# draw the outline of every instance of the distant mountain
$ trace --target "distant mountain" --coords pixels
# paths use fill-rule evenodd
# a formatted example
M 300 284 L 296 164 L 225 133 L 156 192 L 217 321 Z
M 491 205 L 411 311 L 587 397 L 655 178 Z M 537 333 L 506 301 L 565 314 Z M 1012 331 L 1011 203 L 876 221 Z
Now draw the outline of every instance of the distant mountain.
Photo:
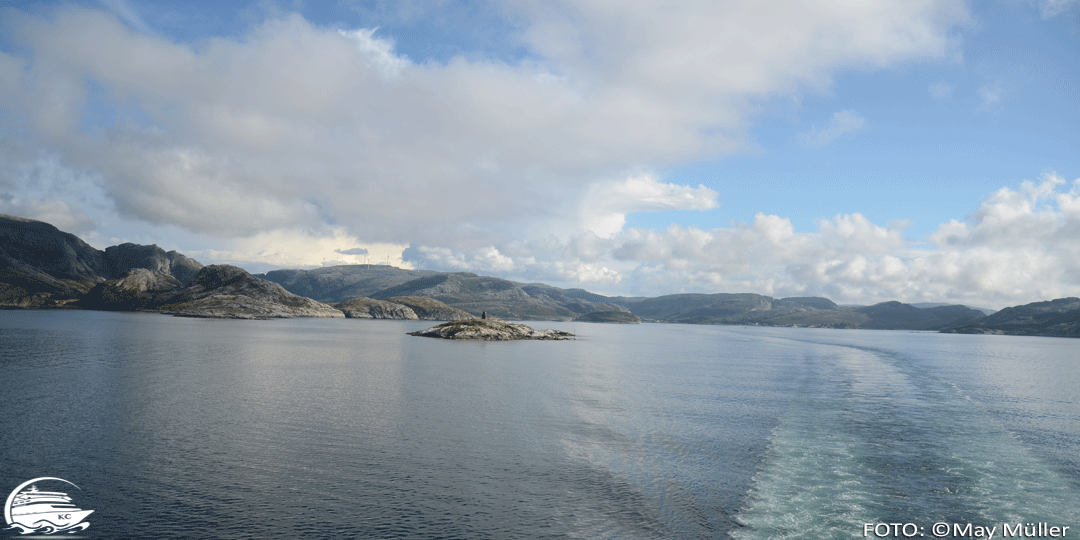
M 911 305 L 915 307 L 925 309 L 930 308 L 952 306 L 956 304 L 938 303 L 912 303 Z M 997 311 L 992 309 L 988 308 L 973 306 L 967 306 L 973 309 L 981 312 L 985 315 L 989 315 L 994 313 Z
M 354 298 L 364 297 L 383 300 L 406 296 L 431 298 L 476 316 L 486 312 L 494 316 L 511 319 L 526 320 L 534 319 L 569 320 L 582 314 L 597 311 L 628 311 L 619 300 L 588 292 L 582 289 L 563 289 L 540 283 L 524 284 L 498 278 L 468 273 L 444 273 L 432 271 L 414 271 L 379 265 L 346 265 L 309 270 L 275 270 L 259 276 L 279 284 L 291 292 L 329 303 L 339 303 Z
M 886 302 L 870 306 L 842 307 L 827 299 L 818 297 L 798 297 L 778 299 L 755 294 L 722 294 L 682 294 L 657 297 L 628 304 L 631 312 L 647 320 L 699 324 L 718 324 L 819 327 L 923 330 L 939 328 L 964 320 L 973 320 L 983 317 L 982 312 L 961 306 L 945 306 L 927 309 L 922 309 L 898 302 Z
M 470 273 L 450 273 L 425 276 L 372 294 L 371 298 L 384 299 L 399 296 L 420 296 L 434 299 L 477 316 L 485 313 L 499 318 L 522 320 L 570 320 L 581 314 L 597 311 L 627 311 L 626 307 L 588 300 L 605 299 L 607 298 L 580 290 L 565 290 L 541 284 L 521 284 L 507 280 Z
M 627 312 L 615 311 L 599 311 L 592 312 L 579 316 L 573 320 L 577 322 L 616 323 L 617 324 L 637 324 L 641 323 L 641 319 L 637 316 Z
M 958 322 L 975 320 L 985 317 L 983 312 L 962 306 L 942 306 L 923 309 L 895 301 L 890 301 L 869 306 L 850 308 L 853 312 L 865 315 L 868 319 L 859 325 L 860 328 L 875 329 L 896 329 L 923 330 L 938 329 Z
M 384 316 L 443 320 L 461 319 L 482 314 L 509 319 L 602 320 L 634 320 L 682 323 L 927 330 L 967 333 L 990 333 L 1080 337 L 1080 298 L 1066 298 L 1014 307 L 985 316 L 983 311 L 959 305 L 884 303 L 867 306 L 840 306 L 823 297 L 773 298 L 752 293 L 678 294 L 655 297 L 607 297 L 579 289 L 563 289 L 540 283 L 527 284 L 476 274 L 409 270 L 380 265 L 347 265 L 308 270 L 276 270 L 259 277 L 229 265 L 204 265 L 175 251 L 167 252 L 155 245 L 120 244 L 101 251 L 45 222 L 0 214 L 0 308 L 67 308 L 154 311 L 190 316 L 253 318 L 284 317 L 342 317 L 344 312 L 323 303 L 368 298 L 350 303 L 354 316 Z
M 336 303 L 359 297 L 369 297 L 378 292 L 419 278 L 442 274 L 434 271 L 419 271 L 403 269 L 384 265 L 340 265 L 309 270 L 292 269 L 276 270 L 254 276 L 279 284 L 291 292 L 327 303 Z
M 942 331 L 951 333 L 1026 335 L 1060 337 L 1080 337 L 1080 298 L 1071 297 L 1005 308 L 983 319 L 952 325 Z

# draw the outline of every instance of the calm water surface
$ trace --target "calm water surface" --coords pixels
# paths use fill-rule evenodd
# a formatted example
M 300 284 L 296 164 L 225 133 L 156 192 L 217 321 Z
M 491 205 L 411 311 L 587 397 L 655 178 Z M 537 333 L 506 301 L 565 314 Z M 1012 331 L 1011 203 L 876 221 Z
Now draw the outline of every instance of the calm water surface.
M 774 538 L 863 538 L 863 523 L 898 522 L 929 528 L 936 522 L 989 524 L 1043 522 L 1070 527 L 1067 538 L 1080 537 L 1080 340 L 894 332 L 667 325 L 533 324 L 576 332 L 577 342 L 453 343 L 405 335 L 431 323 L 352 320 L 223 321 L 98 312 L 0 311 L 0 498 L 32 477 L 60 477 L 79 485 L 72 493 L 82 508 L 95 510 L 83 538 Z

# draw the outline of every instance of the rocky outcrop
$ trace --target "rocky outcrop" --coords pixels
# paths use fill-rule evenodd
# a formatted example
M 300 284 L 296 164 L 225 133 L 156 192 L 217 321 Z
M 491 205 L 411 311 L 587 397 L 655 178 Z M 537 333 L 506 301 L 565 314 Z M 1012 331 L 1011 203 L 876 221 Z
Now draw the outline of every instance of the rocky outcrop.
M 124 277 L 96 285 L 78 301 L 78 306 L 87 309 L 119 311 L 131 311 L 152 310 L 166 304 L 175 303 L 190 299 L 189 295 L 184 294 L 184 284 L 173 276 L 163 273 L 156 273 L 140 267 L 129 271 Z
M 475 316 L 461 310 L 453 308 L 443 303 L 433 299 L 424 297 L 392 297 L 386 300 L 380 300 L 368 298 L 356 298 L 334 304 L 334 307 L 344 312 L 346 317 L 353 318 L 415 320 L 439 320 L 446 321 L 471 319 Z
M 332 305 L 337 309 L 341 310 L 347 318 L 387 319 L 410 320 L 415 320 L 419 319 L 418 315 L 410 308 L 404 305 L 390 301 L 378 300 L 367 298 L 355 298 Z
M 30 266 L 22 262 L 0 253 L 0 306 L 26 308 L 53 308 L 70 307 L 82 294 L 93 286 L 93 281 L 88 281 L 58 278 Z
M 163 308 L 162 313 L 186 317 L 245 319 L 267 319 L 307 317 L 314 318 L 344 318 L 344 313 L 327 305 L 311 300 L 309 305 L 289 306 L 275 302 L 244 295 L 224 294 L 216 294 L 210 296 Z
M 96 284 L 105 280 L 102 276 L 105 268 L 101 253 L 72 234 L 66 233 L 47 223 L 18 217 L 0 214 L 0 306 L 19 307 L 67 307 Z
M 240 268 L 229 265 L 211 265 L 205 267 L 196 275 L 193 285 L 181 291 L 183 300 L 158 307 L 161 312 L 181 316 L 249 319 L 259 319 L 305 317 L 344 318 L 344 312 L 326 304 L 290 293 L 279 285 L 257 278 Z
M 114 279 L 125 276 L 130 271 L 134 269 L 146 269 L 153 273 L 167 275 L 175 278 L 185 285 L 191 285 L 199 271 L 203 268 L 202 264 L 175 251 L 167 252 L 156 245 L 139 245 L 131 243 L 125 243 L 119 245 L 106 248 L 103 255 L 103 259 L 109 278 Z
M 587 322 L 606 323 L 629 324 L 636 324 L 641 323 L 641 319 L 632 313 L 619 311 L 597 311 L 580 316 L 574 319 L 574 322 Z
M 87 309 L 125 311 L 155 311 L 182 316 L 251 319 L 306 317 L 345 317 L 341 311 L 322 303 L 290 293 L 278 285 L 254 277 L 242 269 L 227 265 L 210 265 L 202 268 L 194 277 L 190 286 L 186 286 L 177 278 L 165 273 L 138 268 L 129 271 L 124 277 L 98 284 L 79 300 L 78 306 Z
M 475 317 L 471 314 L 459 309 L 454 308 L 440 301 L 425 297 L 415 296 L 406 296 L 402 297 L 391 297 L 387 301 L 406 306 L 412 310 L 420 320 L 426 320 L 451 321 L 458 320 L 467 320 Z
M 501 341 L 522 340 L 571 340 L 576 338 L 572 333 L 548 329 L 544 330 L 536 330 L 526 325 L 517 323 L 510 323 L 495 319 L 473 319 L 447 322 L 425 330 L 408 333 L 414 336 L 458 340 Z
M 127 309 L 121 305 L 137 306 L 148 302 L 148 291 L 161 292 L 162 284 L 149 285 L 150 276 L 159 274 L 174 278 L 184 285 L 190 285 L 203 265 L 174 251 L 167 252 L 155 245 L 143 246 L 130 243 L 109 247 L 102 253 L 72 234 L 61 231 L 48 223 L 0 214 L 0 305 L 19 307 L 74 307 L 112 309 Z M 121 284 L 116 284 L 109 290 L 97 289 L 96 285 L 107 281 L 126 278 L 130 272 L 138 269 L 148 270 Z

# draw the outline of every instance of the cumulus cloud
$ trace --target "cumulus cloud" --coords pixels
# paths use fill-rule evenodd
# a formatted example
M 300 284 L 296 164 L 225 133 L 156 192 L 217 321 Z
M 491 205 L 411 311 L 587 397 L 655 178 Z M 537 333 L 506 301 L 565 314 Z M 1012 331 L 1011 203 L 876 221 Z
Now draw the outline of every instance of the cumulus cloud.
M 668 210 L 708 210 L 720 207 L 718 201 L 719 193 L 702 185 L 695 188 L 660 182 L 648 175 L 632 176 L 620 182 L 604 182 L 595 184 L 587 191 L 581 207 L 581 229 L 592 232 L 603 237 L 609 237 L 621 231 L 626 221 L 626 214 L 638 212 L 652 212 Z
M 396 266 L 411 267 L 402 257 L 402 253 L 408 246 L 400 244 L 363 242 L 340 227 L 323 227 L 318 229 L 277 229 L 261 232 L 250 237 L 227 239 L 212 249 L 188 250 L 183 252 L 205 264 L 222 263 L 233 264 L 248 268 L 290 268 L 350 264 L 390 264 Z M 344 247 L 359 245 L 364 247 Z
M 585 0 L 558 2 L 550 6 L 511 2 L 501 6 L 522 28 L 521 39 L 531 54 L 515 63 L 457 57 L 443 63 L 413 61 L 395 52 L 392 39 L 372 29 L 323 29 L 295 14 L 267 20 L 241 36 L 181 44 L 146 32 L 126 2 L 109 0 L 114 13 L 65 5 L 44 16 L 8 11 L 3 28 L 16 49 L 0 58 L 0 100 L 32 143 L 63 156 L 72 168 L 98 171 L 122 217 L 224 237 L 253 235 L 265 230 L 339 224 L 368 241 L 480 247 L 509 238 L 551 233 L 568 213 L 577 213 L 598 183 L 695 159 L 718 157 L 746 146 L 745 130 L 756 99 L 829 86 L 833 71 L 853 67 L 884 67 L 903 60 L 943 57 L 948 50 L 951 29 L 969 18 L 962 0 L 876 2 L 862 5 L 793 2 L 767 9 L 754 1 L 615 4 Z M 635 204 L 610 208 L 606 225 L 586 219 L 607 234 L 617 229 L 618 215 L 636 209 Z M 842 130 L 851 128 L 856 117 L 841 112 Z
M 856 213 L 819 221 L 817 232 L 797 232 L 787 218 L 761 213 L 750 223 L 737 223 L 727 228 L 705 229 L 673 225 L 664 230 L 626 229 L 606 238 L 588 232 L 565 241 L 516 242 L 497 248 L 513 262 L 500 261 L 501 269 L 512 269 L 520 279 L 558 282 L 601 290 L 617 282 L 629 294 L 656 294 L 678 292 L 754 292 L 776 296 L 821 295 L 839 302 L 866 303 L 897 299 L 912 302 L 953 302 L 997 308 L 1038 300 L 1080 295 L 1080 207 L 1080 178 L 1069 186 L 1061 176 L 1049 172 L 1037 182 L 1025 182 L 1019 189 L 1003 188 L 986 198 L 975 212 L 965 220 L 943 224 L 921 244 L 904 237 L 904 222 L 881 226 Z M 437 251 L 440 261 L 460 261 L 459 268 L 482 272 L 496 268 L 484 266 L 484 257 L 466 251 L 420 247 L 409 250 L 411 259 L 439 264 L 430 254 Z
M 845 110 L 834 113 L 827 125 L 823 127 L 813 126 L 811 130 L 799 136 L 799 141 L 802 146 L 814 148 L 820 148 L 830 143 L 844 135 L 862 130 L 866 124 L 866 119 L 856 114 L 854 110 Z
M 218 238 L 215 249 L 189 253 L 205 262 L 256 262 L 290 267 L 374 261 L 496 273 L 527 280 L 606 287 L 644 294 L 671 292 L 673 283 L 695 291 L 751 291 L 777 295 L 821 294 L 842 301 L 973 301 L 1003 305 L 1077 293 L 1080 189 L 1056 176 L 990 195 L 969 219 L 944 224 L 921 245 L 905 238 L 902 224 L 877 225 L 858 213 L 821 220 L 814 232 L 798 232 L 786 217 L 760 213 L 751 222 L 710 229 L 674 225 L 660 231 L 625 227 L 629 213 L 717 209 L 721 194 L 710 187 L 664 183 L 655 172 L 693 160 L 715 158 L 745 148 L 755 104 L 773 97 L 828 89 L 839 70 L 885 68 L 902 62 L 946 58 L 953 48 L 952 29 L 970 18 L 962 0 L 762 2 L 556 0 L 545 4 L 513 1 L 500 4 L 528 54 L 512 61 L 458 57 L 440 62 L 406 58 L 379 30 L 322 28 L 295 14 L 263 21 L 242 35 L 182 44 L 139 29 L 139 19 L 126 20 L 124 2 L 111 2 L 113 13 L 68 5 L 41 16 L 7 10 L 2 30 L 13 48 L 0 54 L 0 115 L 3 155 L 0 211 L 25 212 L 75 227 L 102 208 L 131 220 Z M 843 110 L 799 139 L 816 148 L 867 126 L 854 110 Z M 44 178 L 64 175 L 28 174 L 44 154 L 78 176 L 76 189 L 56 189 Z M 990 84 L 980 91 L 986 107 L 1001 102 L 1003 89 Z M 929 89 L 936 98 L 948 95 L 944 84 Z M 1067 5 L 1059 0 L 1043 3 L 1052 11 Z M 89 192 L 92 204 L 70 194 Z
M 408 60 L 395 54 L 393 42 L 389 40 L 375 38 L 374 33 L 379 29 L 361 29 L 349 32 L 342 30 L 337 31 L 342 35 L 353 40 L 363 57 L 367 59 L 369 66 L 373 67 L 387 77 L 394 77 L 411 64 Z

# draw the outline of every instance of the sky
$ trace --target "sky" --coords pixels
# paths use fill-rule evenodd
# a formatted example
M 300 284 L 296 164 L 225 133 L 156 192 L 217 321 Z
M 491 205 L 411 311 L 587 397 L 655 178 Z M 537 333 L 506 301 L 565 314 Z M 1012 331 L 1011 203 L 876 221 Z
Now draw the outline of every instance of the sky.
M 686 292 L 826 297 L 845 305 L 886 301 L 958 303 L 994 309 L 1080 293 L 1080 0 L 739 0 L 361 1 L 227 2 L 102 0 L 67 3 L 0 1 L 0 212 L 49 222 L 100 249 L 123 242 L 160 245 L 208 264 L 234 264 L 252 271 L 373 263 L 426 270 L 463 271 L 615 295 L 648 296 Z

